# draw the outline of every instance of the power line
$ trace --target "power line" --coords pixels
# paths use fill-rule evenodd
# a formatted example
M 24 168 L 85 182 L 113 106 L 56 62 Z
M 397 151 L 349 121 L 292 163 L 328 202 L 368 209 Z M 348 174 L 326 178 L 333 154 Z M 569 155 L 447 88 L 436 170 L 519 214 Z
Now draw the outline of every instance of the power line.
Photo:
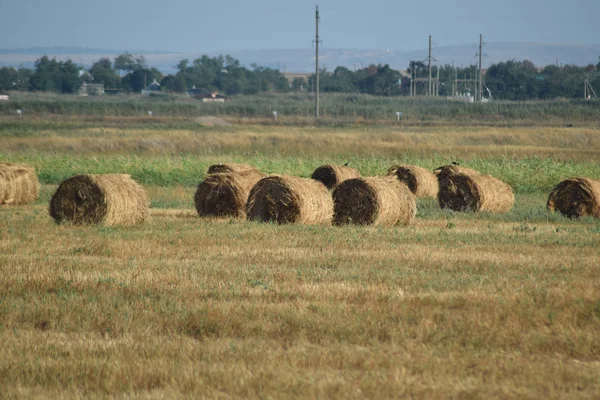
M 316 89 L 315 112 L 315 119 L 319 119 L 319 45 L 321 42 L 319 38 L 319 22 L 320 24 L 319 8 L 317 4 L 315 13 L 316 25 L 316 36 L 314 42 L 316 49 Z

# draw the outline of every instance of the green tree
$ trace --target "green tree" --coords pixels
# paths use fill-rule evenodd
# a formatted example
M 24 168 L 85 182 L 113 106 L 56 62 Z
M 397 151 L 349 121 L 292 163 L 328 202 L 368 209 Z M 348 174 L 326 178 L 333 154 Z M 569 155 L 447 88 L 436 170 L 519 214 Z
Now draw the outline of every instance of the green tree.
M 20 91 L 24 91 L 28 89 L 28 82 L 32 73 L 32 70 L 24 68 L 17 69 L 12 67 L 2 67 L 0 70 L 0 90 L 7 91 L 11 90 Z
M 95 62 L 89 70 L 89 72 L 93 79 L 92 83 L 103 84 L 107 88 L 115 88 L 119 86 L 120 82 L 120 78 L 117 72 L 113 67 L 110 58 L 102 58 Z
M 143 55 L 135 56 L 127 52 L 116 57 L 114 63 L 114 68 L 120 71 L 124 71 L 130 73 L 135 71 L 144 69 L 148 69 L 148 66 L 144 56 Z
M 305 79 L 302 77 L 295 77 L 292 81 L 291 86 L 292 90 L 298 91 L 302 90 L 306 90 L 307 83 Z
M 43 56 L 35 62 L 35 69 L 29 80 L 29 86 L 31 90 L 48 91 L 58 91 L 62 93 L 76 93 L 80 88 L 83 81 L 80 75 L 80 70 L 78 66 L 69 59 L 64 62 L 58 61 L 54 58 L 50 60 L 47 56 Z
M 121 84 L 124 90 L 134 92 L 139 92 L 144 89 L 149 85 L 155 80 L 159 83 L 162 79 L 162 73 L 155 68 L 149 68 L 147 69 L 137 69 L 129 73 L 121 79 Z

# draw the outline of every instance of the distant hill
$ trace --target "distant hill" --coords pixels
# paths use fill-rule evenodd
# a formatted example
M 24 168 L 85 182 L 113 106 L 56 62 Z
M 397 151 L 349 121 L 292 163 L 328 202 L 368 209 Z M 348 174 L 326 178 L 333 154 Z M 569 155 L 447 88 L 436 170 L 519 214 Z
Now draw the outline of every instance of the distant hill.
M 257 64 L 290 72 L 304 73 L 313 71 L 315 67 L 314 49 L 245 50 L 214 52 L 183 53 L 163 51 L 129 51 L 133 54 L 144 54 L 150 65 L 156 67 L 164 73 L 172 73 L 176 71 L 175 66 L 181 59 L 186 58 L 192 60 L 204 54 L 213 56 L 229 54 L 238 59 L 245 65 Z M 558 63 L 562 65 L 571 64 L 583 66 L 591 63 L 598 64 L 600 53 L 600 45 L 582 45 L 527 43 L 489 43 L 484 46 L 484 68 L 494 63 L 514 59 L 519 60 L 528 59 L 539 67 Z M 424 60 L 427 56 L 427 49 L 417 50 L 377 49 L 366 50 L 362 49 L 335 49 L 325 47 L 321 50 L 320 64 L 330 70 L 338 66 L 343 66 L 353 70 L 373 64 L 388 64 L 395 69 L 405 69 L 411 60 Z M 0 50 L 0 66 L 23 66 L 31 68 L 36 59 L 44 54 L 61 60 L 69 58 L 88 67 L 96 60 L 102 57 L 109 57 L 113 58 L 124 51 L 104 49 L 95 49 L 72 47 L 36 47 L 38 48 Z M 449 64 L 453 62 L 458 66 L 476 63 L 477 44 L 435 47 L 432 56 L 437 60 L 436 64 Z

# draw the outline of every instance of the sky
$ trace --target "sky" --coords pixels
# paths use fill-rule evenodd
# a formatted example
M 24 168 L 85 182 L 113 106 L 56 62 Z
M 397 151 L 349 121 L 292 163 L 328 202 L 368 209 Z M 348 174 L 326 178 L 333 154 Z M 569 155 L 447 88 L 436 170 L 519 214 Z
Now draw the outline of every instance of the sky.
M 211 52 L 244 50 L 311 48 L 314 37 L 315 2 L 291 0 L 169 0 L 0 0 L 0 49 L 62 46 L 134 51 Z M 456 2 L 447 0 L 410 1 L 354 0 L 317 0 L 321 16 L 320 35 L 324 47 L 356 49 L 422 49 L 427 47 L 428 35 L 432 35 L 435 47 L 477 43 L 481 33 L 486 42 L 524 42 L 570 44 L 600 44 L 600 35 L 596 30 L 600 9 L 600 0 L 573 0 L 569 2 L 554 0 L 465 0 Z

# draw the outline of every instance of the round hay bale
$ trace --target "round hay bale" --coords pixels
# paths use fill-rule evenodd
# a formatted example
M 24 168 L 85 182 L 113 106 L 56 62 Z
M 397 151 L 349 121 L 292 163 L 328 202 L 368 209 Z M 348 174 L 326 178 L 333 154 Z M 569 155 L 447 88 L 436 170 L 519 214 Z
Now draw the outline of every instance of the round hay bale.
M 434 198 L 437 196 L 439 188 L 438 182 L 436 176 L 430 171 L 418 166 L 402 164 L 390 167 L 387 174 L 389 176 L 396 176 L 399 181 L 405 183 L 411 191 L 416 197 L 430 197 Z
M 272 176 L 261 179 L 250 191 L 247 206 L 247 219 L 265 222 L 273 221 L 282 224 L 330 224 L 333 213 L 333 202 L 330 194 L 326 187 L 319 182 L 312 179 L 288 176 Z
M 233 164 L 235 163 L 227 164 L 219 164 L 211 165 L 208 169 L 207 174 L 222 173 L 241 172 L 250 170 L 253 171 L 260 171 L 255 167 L 248 164 Z
M 399 224 L 410 225 L 416 217 L 417 210 L 415 197 L 406 185 L 394 177 L 390 176 L 379 177 L 359 178 L 347 180 L 336 187 L 333 193 L 334 205 L 334 216 L 333 221 L 334 225 L 352 224 L 365 225 L 380 225 L 391 226 Z
M 138 224 L 145 221 L 149 215 L 147 194 L 143 188 L 128 175 L 124 174 L 105 174 L 103 175 L 80 175 L 69 178 L 61 183 L 50 201 L 49 212 L 51 217 L 58 223 L 66 221 L 76 224 L 102 224 L 106 226 L 123 225 L 128 226 Z
M 481 175 L 478 171 L 456 165 L 447 165 L 436 168 L 433 173 L 437 177 L 439 182 L 440 177 L 444 178 L 448 176 L 460 174 L 469 175 Z
M 0 204 L 15 205 L 19 205 L 28 203 L 37 199 L 39 195 L 40 184 L 34 169 L 28 165 L 7 163 L 3 162 L 0 165 Z
M 219 173 L 207 175 L 204 181 L 200 183 L 195 194 L 194 199 L 196 209 L 199 216 L 204 217 L 222 217 L 245 218 L 246 214 L 246 206 L 251 188 L 261 179 L 265 177 L 261 172 L 249 170 L 238 173 Z
M 583 177 L 564 180 L 554 187 L 550 193 L 547 203 L 548 210 L 553 211 L 558 211 L 562 214 L 570 218 L 578 218 L 584 216 L 592 216 L 600 219 L 600 181 Z
M 359 173 L 356 169 L 345 166 L 341 166 L 328 164 L 319 167 L 314 171 L 311 177 L 313 179 L 319 181 L 325 185 L 329 190 L 333 189 L 342 182 L 346 180 L 360 177 Z
M 514 195 L 511 187 L 507 184 L 489 175 L 484 175 L 464 167 L 452 166 L 438 168 L 435 172 L 437 175 L 439 185 L 438 202 L 441 208 L 447 208 L 457 211 L 464 211 L 500 213 L 509 211 L 512 207 L 514 203 Z

